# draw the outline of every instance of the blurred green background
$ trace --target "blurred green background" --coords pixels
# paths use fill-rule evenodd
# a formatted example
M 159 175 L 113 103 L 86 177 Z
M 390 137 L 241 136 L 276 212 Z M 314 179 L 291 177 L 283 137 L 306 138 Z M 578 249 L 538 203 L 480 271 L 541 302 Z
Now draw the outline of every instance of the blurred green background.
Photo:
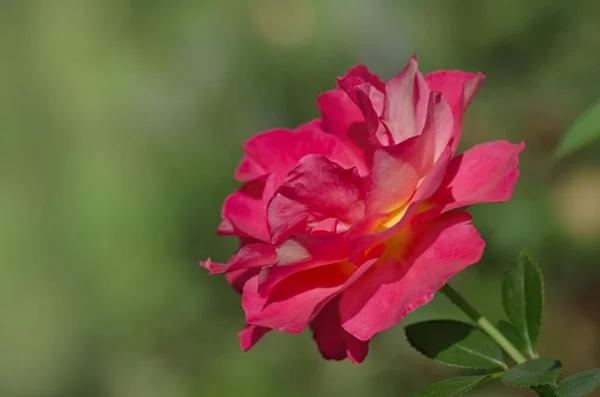
M 4 0 L 0 2 L 0 220 L 0 396 L 94 397 L 265 396 L 410 396 L 416 389 L 459 372 L 430 362 L 408 348 L 400 326 L 376 337 L 364 365 L 322 360 L 308 333 L 297 336 L 271 332 L 248 354 L 240 351 L 236 335 L 244 320 L 238 297 L 221 277 L 209 277 L 197 263 L 208 256 L 224 262 L 235 249 L 235 241 L 215 236 L 222 199 L 237 186 L 231 175 L 241 156 L 240 144 L 254 133 L 279 126 L 291 127 L 318 116 L 314 100 L 353 64 L 364 63 L 386 80 L 401 70 L 412 53 L 417 52 L 422 71 L 444 68 L 486 72 L 488 78 L 466 116 L 461 149 L 492 139 L 526 140 L 519 183 L 510 203 L 473 207 L 474 221 L 488 244 L 483 262 L 453 279 L 453 284 L 494 320 L 501 318 L 500 276 L 525 245 L 545 269 L 547 300 L 541 352 L 561 358 L 568 374 L 600 365 L 600 143 L 558 162 L 552 162 L 551 153 L 563 132 L 600 94 L 600 4 L 595 0 L 455 0 L 451 1 L 341 0 L 39 0 Z M 404 320 L 439 317 L 462 318 L 441 296 Z M 488 396 L 534 395 L 489 385 L 471 395 Z

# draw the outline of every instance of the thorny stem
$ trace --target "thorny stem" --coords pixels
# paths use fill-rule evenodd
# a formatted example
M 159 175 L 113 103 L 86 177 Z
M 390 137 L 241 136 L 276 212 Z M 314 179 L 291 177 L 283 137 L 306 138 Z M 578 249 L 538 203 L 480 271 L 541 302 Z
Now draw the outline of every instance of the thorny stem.
M 485 332 L 518 364 L 528 361 L 521 352 L 491 323 L 475 309 L 454 289 L 447 283 L 441 290 L 441 291 L 446 297 L 466 314 Z

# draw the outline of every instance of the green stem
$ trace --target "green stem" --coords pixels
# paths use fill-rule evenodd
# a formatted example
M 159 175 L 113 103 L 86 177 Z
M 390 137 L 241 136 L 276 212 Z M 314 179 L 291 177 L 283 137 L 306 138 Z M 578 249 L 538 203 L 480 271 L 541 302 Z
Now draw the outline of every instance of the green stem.
M 518 364 L 528 361 L 524 356 L 498 329 L 476 310 L 456 291 L 450 285 L 446 284 L 440 291 L 445 294 L 448 299 L 458 307 L 466 314 L 485 332 Z

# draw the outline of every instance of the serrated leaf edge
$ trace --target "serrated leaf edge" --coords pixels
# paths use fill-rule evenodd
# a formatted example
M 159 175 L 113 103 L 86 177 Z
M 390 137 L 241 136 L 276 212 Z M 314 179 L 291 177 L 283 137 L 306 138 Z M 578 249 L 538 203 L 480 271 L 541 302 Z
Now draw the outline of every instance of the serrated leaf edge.
M 475 329 L 480 329 L 472 324 L 463 321 L 450 319 L 439 319 L 437 320 L 426 320 L 408 325 L 403 329 L 405 330 L 404 335 L 406 340 L 411 347 L 419 353 L 426 358 L 436 362 L 450 367 L 466 369 L 483 370 L 492 370 L 496 369 L 501 370 L 507 370 L 508 368 L 505 362 L 491 359 L 489 357 L 478 354 L 473 354 L 486 359 L 490 362 L 498 364 L 498 368 L 494 368 L 486 367 L 487 368 L 469 366 L 457 364 L 449 363 L 426 356 L 428 355 L 412 343 L 408 336 L 408 330 L 410 326 L 422 323 L 429 322 L 434 322 L 451 321 L 464 324 L 471 326 Z M 459 346 L 462 350 L 475 353 L 469 349 Z
M 577 375 L 579 375 L 586 372 L 590 372 L 596 370 L 600 370 L 600 369 L 591 369 L 593 370 L 583 371 L 584 372 L 574 374 L 566 378 L 559 384 L 557 390 L 556 388 L 556 393 L 559 397 L 563 397 L 560 392 L 560 387 L 564 382 Z M 600 383 L 585 395 L 580 396 L 582 397 L 588 395 L 600 387 Z M 600 371 L 597 376 L 598 377 L 600 378 Z
M 556 378 L 553 383 L 539 383 L 528 385 L 519 386 L 521 385 L 515 385 L 505 382 L 503 376 L 500 377 L 502 383 L 510 387 L 517 388 L 527 388 L 539 386 L 552 386 L 556 387 L 557 386 L 557 382 L 559 377 L 562 372 L 562 364 L 560 361 L 556 360 L 561 366 L 559 367 L 558 372 L 556 376 Z M 506 372 L 507 372 L 514 368 L 518 367 L 516 366 L 511 368 Z
M 519 255 L 517 261 L 526 260 L 531 263 L 540 280 L 541 286 L 541 297 L 542 309 L 538 320 L 540 324 L 540 331 L 543 319 L 543 313 L 545 298 L 545 288 L 543 276 L 540 266 L 524 248 Z M 506 305 L 504 298 L 503 299 L 503 304 L 504 310 L 510 322 L 517 330 L 526 343 L 526 353 L 532 358 L 538 358 L 537 350 L 537 346 L 539 339 L 539 329 L 536 339 L 536 343 L 534 344 L 531 339 L 530 331 L 528 325 L 525 331 L 525 335 L 521 334 L 511 318 L 510 311 Z M 507 279 L 506 275 L 503 282 L 503 290 Z M 509 268 L 506 273 L 507 275 L 510 273 L 511 269 Z M 523 272 L 525 272 L 526 263 L 523 266 Z
M 466 386 L 454 392 L 447 397 L 454 397 L 459 396 L 471 390 L 485 382 L 497 377 L 497 374 L 491 374 L 487 375 L 481 375 L 479 379 L 478 379 Z M 477 376 L 466 376 L 464 377 L 459 377 L 446 379 L 442 381 L 432 384 L 412 395 L 414 396 L 421 391 L 426 390 L 435 386 L 441 383 L 454 379 L 469 378 L 473 378 Z
M 545 387 L 549 387 L 551 389 L 552 393 L 552 397 L 558 397 L 558 395 L 556 393 L 556 386 L 550 385 L 539 385 L 535 386 L 531 386 L 530 388 L 535 391 L 541 396 L 543 395 L 537 390 L 535 389 L 540 389 Z
M 538 334 L 536 337 L 535 345 L 532 344 L 533 351 L 531 353 L 532 358 L 537 358 L 537 351 L 539 340 L 539 336 L 543 323 L 543 315 L 545 303 L 545 287 L 543 275 L 541 268 L 536 260 L 535 261 L 527 251 L 523 250 L 522 255 L 532 264 L 535 271 L 539 277 L 541 290 L 540 292 L 541 296 L 541 308 L 538 320 L 539 324 Z M 529 328 L 528 331 L 528 336 L 530 336 L 529 333 Z M 561 369 L 562 372 L 562 366 Z

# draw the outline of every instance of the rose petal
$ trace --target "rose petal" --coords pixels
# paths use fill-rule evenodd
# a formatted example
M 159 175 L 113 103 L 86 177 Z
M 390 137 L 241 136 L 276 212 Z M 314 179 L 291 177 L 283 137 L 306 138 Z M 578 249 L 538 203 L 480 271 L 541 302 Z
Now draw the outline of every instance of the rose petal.
M 496 141 L 478 145 L 452 160 L 448 168 L 446 176 L 440 188 L 430 200 L 443 206 L 442 210 L 445 211 L 478 203 L 507 201 L 511 196 L 519 174 L 518 165 L 520 152 L 525 148 L 525 144 L 514 144 L 504 141 Z
M 383 111 L 385 97 L 384 93 L 380 91 L 372 85 L 357 77 L 351 76 L 339 81 L 339 84 L 349 97 L 361 110 L 364 118 L 364 124 L 368 134 L 370 143 L 379 143 L 384 146 L 392 144 L 393 142 L 392 138 L 384 124 L 380 123 L 380 116 Z
M 417 187 L 427 176 L 435 163 L 446 149 L 452 130 L 452 117 L 447 104 L 440 93 L 430 93 L 427 118 L 423 131 L 420 135 L 408 139 L 396 145 L 377 149 L 374 151 L 369 189 L 367 195 L 367 213 L 376 212 L 393 212 L 403 207 L 414 193 Z
M 409 312 L 430 301 L 435 293 L 443 286 L 450 277 L 476 262 L 480 259 L 485 244 L 474 227 L 469 224 L 471 218 L 469 214 L 464 212 L 452 212 L 435 218 L 429 222 L 419 225 L 411 240 L 404 258 L 396 258 L 392 255 L 384 255 L 381 260 L 351 286 L 343 292 L 340 302 L 340 314 L 343 328 L 359 339 L 365 341 L 371 339 L 374 335 L 395 325 Z
M 252 277 L 257 277 L 260 271 L 260 268 L 247 268 L 249 269 L 244 269 L 233 271 L 226 273 L 227 280 L 234 290 L 241 294 L 243 291 L 245 285 Z
M 381 212 L 392 212 L 405 204 L 413 194 L 419 182 L 433 166 L 435 149 L 435 128 L 428 128 L 421 135 L 410 138 L 396 145 L 378 149 L 374 152 L 373 163 L 367 195 L 366 213 Z
M 211 273 L 215 274 L 220 272 L 223 269 L 227 268 L 229 266 L 226 264 L 216 263 L 211 260 L 211 258 L 209 258 L 205 261 L 200 261 L 200 266 L 205 268 L 206 269 Z
M 250 278 L 258 275 L 261 267 L 253 265 L 258 265 L 260 261 L 263 261 L 272 263 L 271 259 L 274 259 L 271 253 L 264 259 L 256 256 L 253 261 L 245 262 L 251 266 L 245 267 L 241 267 L 231 269 L 230 265 L 235 264 L 235 260 L 239 253 L 230 259 L 228 264 L 215 263 L 209 258 L 205 261 L 201 261 L 200 265 L 208 270 L 212 274 L 219 274 L 226 273 L 226 278 L 233 289 L 242 294 L 242 292 L 244 285 Z M 252 254 L 246 256 L 251 258 Z M 241 250 L 245 250 L 243 246 Z
M 278 284 L 278 288 L 274 289 L 268 299 L 261 296 L 258 292 L 258 277 L 251 278 L 244 286 L 242 301 L 248 323 L 263 326 L 290 333 L 300 333 L 317 314 L 320 309 L 339 292 L 352 270 L 350 265 L 334 264 L 315 268 L 294 274 Z
M 355 123 L 365 122 L 361 111 L 353 101 L 347 96 L 343 90 L 335 89 L 337 90 L 328 91 L 320 95 L 317 100 L 317 106 L 321 112 L 324 129 L 340 137 L 345 137 L 350 126 Z
M 307 125 L 298 127 L 296 131 L 285 129 L 278 129 L 269 131 L 256 135 L 248 140 L 244 145 L 245 156 L 235 172 L 235 179 L 242 182 L 254 179 L 269 174 L 275 174 L 277 185 L 282 183 L 286 175 L 296 164 L 301 158 L 309 154 L 321 154 L 347 168 L 355 166 L 355 156 L 349 148 L 341 142 L 339 138 L 331 134 L 325 133 L 317 127 L 318 123 L 308 123 Z
M 252 325 L 247 324 L 242 331 L 238 333 L 240 345 L 243 351 L 247 351 L 253 347 L 270 329 L 268 328 Z
M 246 313 L 247 323 L 268 327 L 290 333 L 300 333 L 318 314 L 324 306 L 338 294 L 357 280 L 377 261 L 375 259 L 365 263 L 359 268 L 355 270 L 349 263 L 343 262 L 314 268 L 297 273 L 287 278 L 276 287 L 267 298 L 261 296 L 258 292 L 258 277 L 253 277 L 245 284 L 242 299 L 242 304 Z
M 347 226 L 335 218 L 328 218 L 324 220 L 315 224 L 311 230 L 311 234 L 317 235 L 340 233 L 345 230 L 347 230 Z
M 278 262 L 272 266 L 264 267 L 261 271 L 259 279 L 259 293 L 263 296 L 267 296 L 274 287 L 280 282 L 293 274 L 316 267 L 343 261 L 347 259 L 349 249 L 357 237 L 366 234 L 373 232 L 382 221 L 387 218 L 388 214 L 383 213 L 379 214 L 372 214 L 359 221 L 346 231 L 341 233 L 325 235 L 295 235 L 283 242 L 277 249 Z
M 312 227 L 324 220 L 330 218 L 335 218 L 346 224 L 352 224 L 364 217 L 364 191 L 363 180 L 354 169 L 344 169 L 323 156 L 317 155 L 310 155 L 304 157 L 288 175 L 284 183 L 278 190 L 275 196 L 268 206 L 267 213 L 268 221 L 273 243 L 278 244 L 290 235 L 298 233 L 309 233 Z
M 384 124 L 380 122 L 380 115 L 383 110 L 383 104 L 385 99 L 385 95 L 368 84 L 363 84 L 355 87 L 355 92 L 359 107 L 362 109 L 365 120 L 365 127 L 369 134 L 369 141 L 374 144 L 379 144 L 386 146 L 393 144 L 393 138 L 389 131 Z
M 378 137 L 372 137 L 367 129 L 365 122 L 360 124 L 353 124 L 348 131 L 348 137 L 354 143 L 356 147 L 359 147 L 363 155 L 366 168 L 366 172 L 364 172 L 359 169 L 359 173 L 363 176 L 368 174 L 372 165 L 372 159 L 374 150 L 383 145 Z
M 364 65 L 360 64 L 353 67 L 342 77 L 337 79 L 338 85 L 341 89 L 341 83 L 346 79 L 352 77 L 357 77 L 361 79 L 365 82 L 370 84 L 380 91 L 385 93 L 385 84 L 380 80 L 378 76 L 369 71 L 369 69 Z
M 237 270 L 253 268 L 258 268 L 274 264 L 277 260 L 277 252 L 275 247 L 270 245 L 259 243 L 247 244 L 239 250 L 237 254 L 233 256 L 228 265 L 216 268 L 213 266 L 210 270 L 212 274 L 220 274 Z
M 323 126 L 322 127 L 326 132 L 331 133 L 337 136 L 348 146 L 355 156 L 355 165 L 362 176 L 368 173 L 368 166 L 366 157 L 368 154 L 368 146 L 366 143 L 356 139 L 356 133 L 352 132 L 364 124 L 364 118 L 362 112 L 359 108 L 346 94 L 343 90 L 338 89 L 322 93 L 317 100 L 317 105 L 321 113 Z
M 426 81 L 430 89 L 433 91 L 441 92 L 448 103 L 454 116 L 453 140 L 452 145 L 454 151 L 457 147 L 462 127 L 462 122 L 464 114 L 471 101 L 485 80 L 485 75 L 481 73 L 468 73 L 460 71 L 440 70 L 426 75 Z
M 387 214 L 389 219 L 385 222 L 389 223 L 383 230 L 370 234 L 357 237 L 353 242 L 349 252 L 350 263 L 355 265 L 363 263 L 367 258 L 371 258 L 374 251 L 377 246 L 398 233 L 402 230 L 410 223 L 417 223 L 423 220 L 426 220 L 441 213 L 441 207 L 431 202 L 431 198 L 440 186 L 446 174 L 446 170 L 452 155 L 451 149 L 447 146 L 436 162 L 424 178 L 420 181 L 416 191 L 405 208 L 403 212 Z M 390 220 L 396 222 L 391 224 Z
M 407 158 L 410 153 L 406 148 L 407 144 L 401 144 L 402 147 L 395 146 L 379 149 L 375 151 L 373 159 L 373 166 L 367 195 L 366 210 L 367 213 L 390 212 L 395 210 L 400 207 L 410 198 L 414 191 L 419 180 L 419 175 L 413 164 L 410 163 Z M 421 138 L 417 136 L 414 140 L 406 142 L 412 147 L 416 147 L 415 142 Z
M 232 223 L 229 219 L 226 219 L 222 220 L 218 227 L 217 231 L 217 235 L 224 236 L 230 236 L 235 235 L 236 231 L 235 228 Z
M 435 163 L 431 168 L 427 174 L 421 181 L 411 201 L 413 203 L 429 199 L 430 197 L 434 195 L 441 185 L 446 175 L 447 169 L 453 154 L 449 146 L 447 146 L 442 152 Z
M 418 69 L 418 63 L 414 57 L 409 60 L 406 67 L 396 76 L 391 79 L 387 84 L 386 88 L 385 105 L 382 117 L 383 121 L 392 135 L 394 143 L 399 143 L 407 139 L 420 134 L 424 126 L 429 98 L 430 91 L 424 78 Z
M 437 161 L 443 151 L 445 150 L 453 136 L 453 130 L 454 120 L 449 105 L 440 93 L 432 92 L 429 98 L 428 110 L 422 135 L 430 134 L 435 143 L 434 157 L 434 161 Z
M 266 215 L 262 197 L 254 197 L 243 191 L 236 191 L 225 199 L 221 215 L 225 219 L 234 227 L 235 233 L 244 236 L 255 238 L 259 240 L 266 241 L 270 241 L 270 236 L 267 224 Z
M 353 242 L 349 251 L 349 262 L 355 266 L 359 266 L 366 261 L 370 259 L 379 257 L 378 253 L 380 249 L 381 244 L 403 230 L 410 222 L 414 216 L 418 213 L 420 202 L 415 202 L 408 205 L 403 215 L 398 219 L 396 223 L 377 232 L 357 237 Z M 388 215 L 388 219 L 393 219 L 394 215 Z
M 313 333 L 313 337 L 318 346 L 319 350 L 324 358 L 334 360 L 342 360 L 349 356 L 351 361 L 357 364 L 362 362 L 368 354 L 369 342 L 359 340 L 343 329 L 340 322 L 339 307 L 339 297 L 329 302 L 321 311 L 310 324 Z
M 432 91 L 441 92 L 444 97 L 448 102 L 454 114 L 457 114 L 460 110 L 465 111 L 485 79 L 485 75 L 481 73 L 470 73 L 457 70 L 440 70 L 427 74 L 426 81 L 429 87 Z

